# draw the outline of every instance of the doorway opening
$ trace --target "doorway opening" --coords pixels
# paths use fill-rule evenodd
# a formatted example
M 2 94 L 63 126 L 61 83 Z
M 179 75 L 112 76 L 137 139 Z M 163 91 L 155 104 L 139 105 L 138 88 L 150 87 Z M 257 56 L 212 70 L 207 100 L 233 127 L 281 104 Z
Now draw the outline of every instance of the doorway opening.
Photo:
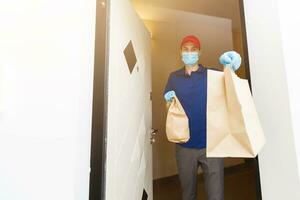
M 235 50 L 242 56 L 242 65 L 235 73 L 241 78 L 248 79 L 251 88 L 251 83 L 248 58 L 243 2 L 238 0 L 227 0 L 223 1 L 213 0 L 190 0 L 186 1 L 176 0 L 132 0 L 132 4 L 139 15 L 143 20 L 145 25 L 151 34 L 152 90 L 152 127 L 159 130 L 155 137 L 155 143 L 153 143 L 153 194 L 155 200 L 181 199 L 180 186 L 176 164 L 175 155 L 175 145 L 169 142 L 166 137 L 165 130 L 165 122 L 166 116 L 165 103 L 162 94 L 169 74 L 182 66 L 179 51 L 179 45 L 182 38 L 186 35 L 193 34 L 198 36 L 201 40 L 202 46 L 201 64 L 208 67 L 221 69 L 223 68 L 219 63 L 218 58 L 224 52 L 230 50 Z M 246 200 L 261 199 L 258 159 L 233 158 L 224 158 L 225 170 L 225 199 L 242 199 Z M 198 171 L 198 199 L 205 199 L 204 185 L 201 167 Z

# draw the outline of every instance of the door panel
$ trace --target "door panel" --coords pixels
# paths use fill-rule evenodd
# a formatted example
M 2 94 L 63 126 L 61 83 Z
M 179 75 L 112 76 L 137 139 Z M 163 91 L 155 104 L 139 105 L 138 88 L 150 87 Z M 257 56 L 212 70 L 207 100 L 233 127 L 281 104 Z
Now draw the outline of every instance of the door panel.
M 118 200 L 122 199 L 127 200 L 142 199 L 144 187 L 148 195 L 148 199 L 152 199 L 152 147 L 150 143 L 151 125 L 151 102 L 150 98 L 151 84 L 151 72 L 150 53 L 151 49 L 150 40 L 150 34 L 145 27 L 142 21 L 138 16 L 129 1 L 125 0 L 110 0 L 109 23 L 109 38 L 108 91 L 107 146 L 106 179 L 106 200 Z

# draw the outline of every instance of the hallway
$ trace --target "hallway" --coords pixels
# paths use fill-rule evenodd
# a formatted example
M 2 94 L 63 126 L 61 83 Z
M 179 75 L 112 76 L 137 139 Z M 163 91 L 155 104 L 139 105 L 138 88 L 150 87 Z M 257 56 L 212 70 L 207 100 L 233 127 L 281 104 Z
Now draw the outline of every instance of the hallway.
M 233 167 L 225 168 L 225 200 L 256 200 L 255 181 L 254 176 L 255 178 L 255 163 L 253 159 L 249 160 L 251 161 Z M 153 187 L 154 193 L 154 200 L 181 200 L 181 194 L 178 176 L 173 176 L 171 177 L 165 178 L 154 181 Z M 203 178 L 202 174 L 198 176 L 198 196 L 197 200 L 206 200 L 205 195 L 204 185 Z

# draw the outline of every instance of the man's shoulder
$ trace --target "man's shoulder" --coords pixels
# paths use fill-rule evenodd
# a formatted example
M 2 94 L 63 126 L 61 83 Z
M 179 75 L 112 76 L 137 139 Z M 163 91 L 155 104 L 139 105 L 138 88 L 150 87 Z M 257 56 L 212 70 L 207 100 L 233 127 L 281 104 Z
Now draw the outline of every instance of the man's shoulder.
M 180 67 L 182 68 L 179 68 L 171 72 L 170 75 L 175 75 L 180 74 L 184 72 L 184 67 Z
M 169 76 L 172 77 L 177 76 L 175 75 L 180 75 L 184 73 L 184 67 L 182 67 L 180 68 L 170 72 Z
M 184 67 L 181 67 L 173 71 L 171 71 L 169 75 L 171 78 L 178 75 L 182 75 L 186 72 L 185 71 Z M 199 70 L 211 70 L 216 71 L 223 72 L 223 69 L 218 68 L 216 67 L 212 67 L 208 66 L 200 65 L 201 69 Z

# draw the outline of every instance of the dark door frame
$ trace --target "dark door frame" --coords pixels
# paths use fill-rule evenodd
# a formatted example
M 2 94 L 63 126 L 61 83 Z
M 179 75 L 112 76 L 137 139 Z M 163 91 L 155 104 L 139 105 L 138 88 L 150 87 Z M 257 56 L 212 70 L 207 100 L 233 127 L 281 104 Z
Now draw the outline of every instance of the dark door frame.
M 244 55 L 244 59 L 245 67 L 246 77 L 248 81 L 251 92 L 252 92 L 251 78 L 249 61 L 248 48 L 247 38 L 246 21 L 245 17 L 244 0 L 239 0 L 240 15 L 241 19 L 242 38 Z M 256 200 L 262 200 L 261 185 L 260 181 L 259 162 L 258 157 L 257 155 L 254 159 L 255 164 L 255 173 L 256 193 Z M 245 159 L 246 161 L 247 163 L 247 159 Z M 253 159 L 249 159 L 252 160 L 254 160 Z
M 95 41 L 94 71 L 93 94 L 92 122 L 91 145 L 90 171 L 89 200 L 100 200 L 105 199 L 105 167 L 106 157 L 107 119 L 107 96 L 108 58 L 107 54 L 108 50 L 108 17 L 109 5 L 108 7 L 109 0 L 97 0 L 96 7 Z

